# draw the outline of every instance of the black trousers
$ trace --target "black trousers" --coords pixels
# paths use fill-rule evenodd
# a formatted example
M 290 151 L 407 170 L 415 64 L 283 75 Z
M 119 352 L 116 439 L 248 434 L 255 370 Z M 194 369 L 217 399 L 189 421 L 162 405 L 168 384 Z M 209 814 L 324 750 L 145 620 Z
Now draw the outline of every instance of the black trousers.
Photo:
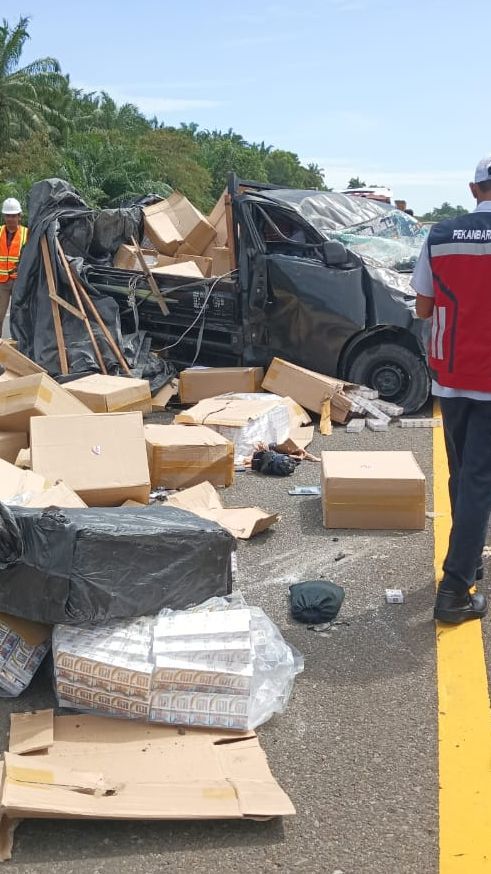
M 485 543 L 491 508 L 491 402 L 457 398 L 448 399 L 442 398 L 441 403 L 445 441 L 450 474 L 449 489 L 452 512 L 452 525 L 447 556 L 444 563 L 444 575 L 441 588 L 463 594 L 474 584 L 476 568 L 481 564 L 481 555 Z

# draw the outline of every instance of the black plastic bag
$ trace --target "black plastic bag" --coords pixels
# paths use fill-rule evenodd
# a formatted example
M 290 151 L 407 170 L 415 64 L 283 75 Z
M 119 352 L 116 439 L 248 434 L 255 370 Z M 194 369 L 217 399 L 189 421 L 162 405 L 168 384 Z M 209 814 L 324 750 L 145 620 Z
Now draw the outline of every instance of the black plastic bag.
M 50 624 L 60 623 L 77 624 L 88 622 L 104 623 L 110 620 L 156 614 L 161 608 L 183 609 L 213 596 L 222 596 L 231 592 L 231 554 L 236 545 L 233 536 L 222 527 L 186 511 L 167 506 L 128 508 L 50 509 L 43 511 L 17 507 L 8 508 L 0 504 L 0 610 L 23 618 Z

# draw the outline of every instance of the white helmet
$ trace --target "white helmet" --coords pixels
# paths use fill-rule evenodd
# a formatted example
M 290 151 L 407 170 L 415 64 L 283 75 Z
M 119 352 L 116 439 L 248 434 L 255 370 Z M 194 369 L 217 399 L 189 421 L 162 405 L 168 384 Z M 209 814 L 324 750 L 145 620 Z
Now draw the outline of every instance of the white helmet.
M 2 205 L 2 211 L 1 209 L 3 215 L 14 215 L 21 214 L 22 210 L 20 202 L 15 198 L 11 197 L 6 199 L 5 199 Z

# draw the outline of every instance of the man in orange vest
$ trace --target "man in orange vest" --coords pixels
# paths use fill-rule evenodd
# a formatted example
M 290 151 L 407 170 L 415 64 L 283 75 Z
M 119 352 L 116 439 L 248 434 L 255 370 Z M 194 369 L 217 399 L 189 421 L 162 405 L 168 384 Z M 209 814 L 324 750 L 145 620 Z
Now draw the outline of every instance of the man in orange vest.
M 14 198 L 7 198 L 2 204 L 2 223 L 0 227 L 0 338 L 2 333 L 3 324 L 9 305 L 13 287 L 17 274 L 18 266 L 22 250 L 27 240 L 27 227 L 21 225 L 22 210 L 19 201 Z

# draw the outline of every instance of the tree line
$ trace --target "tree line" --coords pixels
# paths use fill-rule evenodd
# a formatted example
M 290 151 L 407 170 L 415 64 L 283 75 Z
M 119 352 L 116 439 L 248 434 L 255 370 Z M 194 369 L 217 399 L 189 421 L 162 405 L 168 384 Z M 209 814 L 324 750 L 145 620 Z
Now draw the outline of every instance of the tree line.
M 13 27 L 4 18 L 0 33 L 0 197 L 16 196 L 25 204 L 28 192 L 34 181 L 51 176 L 64 178 L 74 185 L 91 206 L 116 206 L 135 195 L 150 192 L 165 195 L 177 188 L 202 210 L 209 211 L 224 189 L 230 169 L 243 178 L 299 188 L 326 189 L 323 170 L 315 164 L 302 165 L 297 154 L 261 143 L 250 143 L 233 130 L 202 130 L 195 123 L 172 126 L 144 116 L 135 105 L 128 103 L 118 106 L 108 93 L 88 93 L 71 86 L 69 76 L 63 73 L 55 58 L 41 58 L 26 66 L 21 66 L 22 52 L 29 37 L 29 18 L 21 17 Z
M 208 212 L 223 190 L 231 169 L 243 178 L 294 188 L 328 190 L 322 169 L 315 163 L 303 165 L 296 153 L 261 143 L 250 143 L 233 130 L 204 130 L 194 123 L 183 123 L 176 127 L 145 116 L 131 102 L 118 106 L 108 93 L 87 92 L 71 87 L 69 75 L 63 73 L 56 58 L 44 57 L 22 67 L 22 52 L 29 38 L 29 19 L 22 16 L 14 26 L 4 19 L 0 31 L 0 197 L 16 196 L 25 206 L 31 185 L 40 179 L 55 176 L 68 180 L 92 207 L 115 207 L 134 196 L 151 192 L 164 196 L 177 188 L 203 211 Z M 426 221 L 436 221 L 465 211 L 464 207 L 445 204 L 420 218 Z M 364 183 L 357 177 L 349 180 L 348 187 L 363 187 Z

